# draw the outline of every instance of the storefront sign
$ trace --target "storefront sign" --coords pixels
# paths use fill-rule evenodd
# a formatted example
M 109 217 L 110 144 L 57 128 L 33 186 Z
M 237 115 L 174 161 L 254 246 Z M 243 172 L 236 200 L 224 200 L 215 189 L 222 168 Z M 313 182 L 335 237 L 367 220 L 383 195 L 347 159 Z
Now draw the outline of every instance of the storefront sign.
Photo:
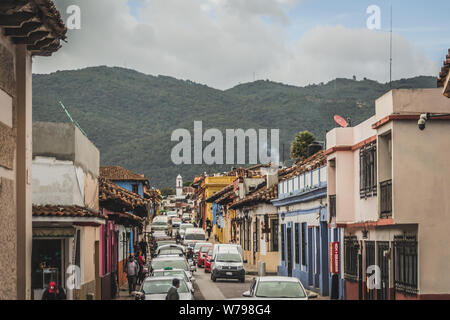
M 329 272 L 333 274 L 339 274 L 340 270 L 340 263 L 339 246 L 339 242 L 330 242 L 329 247 Z

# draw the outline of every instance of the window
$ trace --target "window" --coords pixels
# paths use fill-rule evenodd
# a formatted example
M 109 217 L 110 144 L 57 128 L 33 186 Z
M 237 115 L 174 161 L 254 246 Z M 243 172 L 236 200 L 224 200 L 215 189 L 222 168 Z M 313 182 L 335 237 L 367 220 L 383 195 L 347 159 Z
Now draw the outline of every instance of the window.
M 246 221 L 246 233 L 245 242 L 246 240 L 245 245 L 245 250 L 250 250 L 250 221 Z
M 330 222 L 333 221 L 333 218 L 336 218 L 336 195 L 330 195 L 329 198 L 329 212 L 330 218 L 329 216 Z
M 302 223 L 302 232 L 301 243 L 302 249 L 301 247 L 302 253 L 302 265 L 305 266 L 307 265 L 306 260 L 307 244 L 306 240 L 307 236 L 307 223 Z
M 300 236 L 299 223 L 295 223 L 295 262 L 296 264 L 300 264 L 300 253 L 299 255 L 300 247 Z
M 305 177 L 303 173 L 299 178 L 300 184 L 300 190 L 303 190 L 305 187 L 305 182 L 304 184 L 305 179 L 304 181 Z
M 365 198 L 373 196 L 377 194 L 377 167 L 376 146 L 376 142 L 373 142 L 365 146 L 360 149 L 360 197 Z
M 281 260 L 284 261 L 285 261 L 285 229 L 285 224 L 282 224 L 281 227 Z
M 271 221 L 272 225 L 271 227 L 272 231 L 272 251 L 274 252 L 278 252 L 278 219 L 274 219 Z
M 358 280 L 358 258 L 359 244 L 356 236 L 346 236 L 344 239 L 344 253 L 345 257 L 344 262 L 344 274 L 346 279 L 351 280 Z
M 417 295 L 418 266 L 417 245 L 417 240 L 416 236 L 406 235 L 401 236 L 394 236 L 394 277 L 395 275 L 394 283 L 396 291 L 411 295 Z
M 132 187 L 132 192 L 137 194 L 139 193 L 139 189 L 138 184 L 133 184 Z

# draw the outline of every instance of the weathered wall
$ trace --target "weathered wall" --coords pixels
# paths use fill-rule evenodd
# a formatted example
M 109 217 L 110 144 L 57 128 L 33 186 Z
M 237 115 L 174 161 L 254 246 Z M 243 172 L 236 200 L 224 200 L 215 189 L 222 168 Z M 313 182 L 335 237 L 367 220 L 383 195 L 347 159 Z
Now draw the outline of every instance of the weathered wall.
M 81 168 L 75 167 L 72 161 L 62 161 L 52 158 L 36 157 L 33 161 L 33 204 L 40 205 L 52 204 L 53 205 L 73 205 L 84 206 L 85 190 L 85 176 Z M 93 195 L 88 196 L 93 198 Z
M 39 156 L 48 157 L 54 157 L 58 160 L 66 160 L 73 161 L 76 166 L 81 167 L 84 171 L 89 172 L 93 177 L 98 177 L 99 173 L 100 159 L 100 155 L 99 151 L 89 139 L 83 135 L 79 129 L 74 125 L 70 123 L 35 122 L 33 125 L 33 157 Z

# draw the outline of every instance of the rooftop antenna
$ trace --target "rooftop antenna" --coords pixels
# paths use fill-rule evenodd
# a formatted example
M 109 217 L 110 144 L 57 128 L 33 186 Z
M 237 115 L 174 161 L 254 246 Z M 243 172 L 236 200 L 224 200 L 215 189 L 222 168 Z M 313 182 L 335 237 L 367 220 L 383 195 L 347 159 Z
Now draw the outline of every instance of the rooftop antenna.
M 66 108 L 60 100 L 59 103 L 62 108 L 65 112 L 68 117 L 74 125 L 76 125 L 81 132 L 87 137 L 88 137 L 84 130 L 81 127 L 77 121 L 72 118 L 72 117 Z
M 393 21 L 392 14 L 392 5 L 391 3 L 390 10 L 390 15 L 391 13 L 390 20 L 390 88 L 392 91 L 392 38 L 393 34 L 392 21 Z

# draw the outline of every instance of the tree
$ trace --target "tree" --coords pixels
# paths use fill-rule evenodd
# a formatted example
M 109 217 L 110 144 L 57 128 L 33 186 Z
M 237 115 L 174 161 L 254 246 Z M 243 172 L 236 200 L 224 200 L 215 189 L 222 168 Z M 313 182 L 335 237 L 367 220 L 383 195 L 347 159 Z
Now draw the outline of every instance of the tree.
M 160 189 L 162 196 L 174 195 L 176 193 L 175 190 L 175 189 L 168 187 L 170 188 L 164 188 Z
M 295 136 L 295 140 L 291 143 L 290 150 L 292 160 L 293 159 L 303 159 L 307 158 L 308 152 L 308 146 L 312 143 L 316 141 L 316 140 L 315 136 L 311 133 L 309 131 L 305 130 L 306 131 L 300 132 Z
M 183 182 L 183 187 L 190 187 L 192 183 L 192 181 L 185 181 L 187 182 Z

